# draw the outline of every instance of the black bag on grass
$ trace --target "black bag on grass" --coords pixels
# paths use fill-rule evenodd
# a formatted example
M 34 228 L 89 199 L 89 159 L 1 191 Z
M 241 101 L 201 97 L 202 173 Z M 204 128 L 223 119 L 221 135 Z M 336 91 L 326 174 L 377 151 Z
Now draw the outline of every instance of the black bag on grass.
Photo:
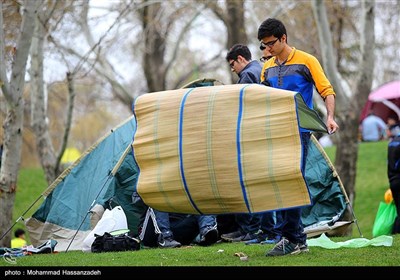
M 91 252 L 97 253 L 104 252 L 127 251 L 134 251 L 140 249 L 140 240 L 137 238 L 129 236 L 128 233 L 119 234 L 117 235 L 113 235 L 107 232 L 105 232 L 102 236 L 95 234 L 95 239 L 91 247 Z

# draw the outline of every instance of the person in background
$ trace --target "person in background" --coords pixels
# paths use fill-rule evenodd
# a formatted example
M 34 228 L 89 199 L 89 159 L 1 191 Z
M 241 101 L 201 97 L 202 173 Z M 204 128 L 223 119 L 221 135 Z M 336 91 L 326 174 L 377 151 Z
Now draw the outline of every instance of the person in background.
M 339 128 L 334 119 L 335 103 L 335 93 L 318 60 L 312 55 L 292 47 L 288 43 L 288 38 L 285 26 L 279 19 L 269 18 L 262 22 L 258 29 L 258 39 L 262 47 L 266 47 L 273 57 L 264 63 L 260 79 L 262 84 L 276 88 L 300 92 L 309 109 L 313 109 L 313 96 L 314 86 L 318 94 L 324 99 L 327 112 L 326 124 L 329 134 L 335 133 Z M 266 256 L 280 256 L 297 254 L 309 251 L 306 241 L 306 236 L 301 219 L 302 207 L 297 207 L 286 210 L 281 210 L 283 221 L 280 227 L 282 238 L 271 250 L 266 253 Z M 300 133 L 303 155 L 301 165 L 301 170 L 304 175 L 306 168 L 305 168 L 309 142 L 311 135 L 309 131 L 300 127 Z
M 400 233 L 400 165 L 398 164 L 400 161 L 400 134 L 398 134 L 388 143 L 388 158 L 387 175 L 389 180 L 390 188 L 394 202 L 396 206 L 397 214 L 392 230 L 392 234 L 396 234 Z
M 387 127 L 384 121 L 373 113 L 373 111 L 370 111 L 367 117 L 362 121 L 360 129 L 361 129 L 362 141 L 367 142 L 371 142 L 379 141 L 385 138 L 386 136 L 386 129 Z
M 228 242 L 244 242 L 247 244 L 252 244 L 264 242 L 267 243 L 275 243 L 278 238 L 275 233 L 274 229 L 275 223 L 273 211 L 260 214 L 249 214 L 245 213 L 241 214 L 233 214 L 237 225 L 237 229 L 231 232 L 227 233 L 221 235 L 221 239 Z M 261 65 L 257 60 L 252 60 L 252 56 L 249 49 L 246 45 L 236 44 L 227 52 L 226 59 L 230 66 L 232 71 L 236 73 L 239 77 L 237 84 L 253 83 L 260 84 Z M 263 56 L 268 55 L 266 52 Z
M 17 229 L 14 233 L 15 239 L 14 237 L 11 241 L 11 248 L 21 248 L 27 245 L 27 243 L 25 239 L 25 231 L 22 229 Z
M 389 117 L 387 121 L 387 124 L 386 135 L 389 141 L 392 141 L 400 132 L 400 126 L 398 121 L 397 118 L 393 117 Z
M 236 84 L 255 83 L 259 83 L 260 79 L 259 73 L 261 72 L 261 66 L 256 60 L 252 60 L 252 56 L 249 49 L 246 45 L 238 44 L 234 44 L 229 51 L 226 56 L 226 60 L 229 64 L 232 72 L 234 72 L 240 77 Z

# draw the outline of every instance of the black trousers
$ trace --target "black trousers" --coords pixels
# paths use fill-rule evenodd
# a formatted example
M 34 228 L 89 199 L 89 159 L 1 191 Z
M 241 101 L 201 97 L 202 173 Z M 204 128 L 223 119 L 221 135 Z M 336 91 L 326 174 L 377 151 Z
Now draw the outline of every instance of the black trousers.
M 396 234 L 400 233 L 400 189 L 400 179 L 395 179 L 397 180 L 392 180 L 390 183 L 390 187 L 394 201 L 397 211 L 397 217 L 396 217 L 392 232 L 392 234 Z

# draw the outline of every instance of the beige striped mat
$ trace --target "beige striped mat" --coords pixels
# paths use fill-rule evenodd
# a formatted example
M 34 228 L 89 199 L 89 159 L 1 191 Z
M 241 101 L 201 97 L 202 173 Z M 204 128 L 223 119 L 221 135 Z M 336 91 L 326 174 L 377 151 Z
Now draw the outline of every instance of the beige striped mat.
M 206 87 L 189 88 L 144 94 L 135 101 L 134 109 L 137 125 L 133 142 L 134 153 L 140 172 L 136 188 L 144 202 L 155 209 L 170 212 L 202 214 L 249 213 L 300 206 L 310 204 L 310 196 L 300 168 L 302 155 L 299 127 L 299 123 L 316 124 L 316 130 L 325 130 L 324 125 L 316 116 L 315 112 L 308 109 L 299 93 L 258 85 L 237 84 Z M 305 115 L 303 122 L 299 120 L 298 115 Z M 298 113 L 301 106 L 303 113 Z

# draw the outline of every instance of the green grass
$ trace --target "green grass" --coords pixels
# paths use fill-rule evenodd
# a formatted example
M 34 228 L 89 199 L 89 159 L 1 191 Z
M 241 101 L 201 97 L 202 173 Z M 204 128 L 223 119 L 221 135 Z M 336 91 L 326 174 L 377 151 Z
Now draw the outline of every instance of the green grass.
M 310 253 L 287 257 L 265 257 L 266 251 L 272 248 L 272 245 L 253 245 L 220 243 L 209 247 L 201 247 L 197 246 L 172 249 L 144 249 L 137 251 L 106 253 L 84 253 L 77 251 L 61 252 L 57 254 L 52 254 L 34 255 L 17 259 L 17 266 L 122 266 L 398 266 L 400 258 L 400 238 L 395 236 L 394 241 L 394 245 L 390 247 L 368 247 L 352 249 L 348 248 L 332 249 L 331 250 L 315 247 L 310 247 Z M 233 255 L 238 252 L 243 252 L 249 257 L 247 261 L 241 261 L 239 257 Z M 331 238 L 334 240 L 345 240 L 345 238 Z
M 0 261 L 0 266 L 29 267 L 45 266 L 58 267 L 80 266 L 87 267 L 127 267 L 143 266 L 162 267 L 188 266 L 225 267 L 244 267 L 289 266 L 293 267 L 348 266 L 356 267 L 377 266 L 400 266 L 400 235 L 394 235 L 392 247 L 377 247 L 326 249 L 315 247 L 310 247 L 310 253 L 295 256 L 270 258 L 265 257 L 266 251 L 270 249 L 273 245 L 259 245 L 247 246 L 243 244 L 234 244 L 222 243 L 207 247 L 185 247 L 174 249 L 142 249 L 138 251 L 107 253 L 94 254 L 77 251 L 62 252 L 55 254 L 34 255 L 17 259 L 17 263 L 13 265 Z M 356 189 L 356 197 L 354 209 L 357 220 L 364 237 L 370 239 L 372 238 L 372 228 L 379 202 L 383 200 L 384 194 L 389 185 L 386 174 L 386 157 L 387 141 L 373 143 L 360 143 L 359 148 L 359 156 L 357 168 Z M 46 185 L 41 170 L 21 170 L 15 205 L 14 216 L 15 220 L 37 199 Z M 331 237 L 333 241 L 337 242 L 360 238 L 357 227 L 353 224 L 353 237 Z M 248 261 L 242 261 L 233 254 L 237 252 L 242 252 L 249 256 Z M 335 147 L 325 149 L 327 153 L 334 163 Z M 40 205 L 41 201 L 32 208 L 25 217 L 26 219 Z M 22 222 L 18 226 L 23 227 Z
M 14 206 L 13 217 L 13 221 L 18 221 L 16 225 L 13 227 L 13 231 L 19 227 L 24 228 L 23 220 L 22 219 L 30 217 L 37 209 L 43 201 L 45 199 L 40 195 L 47 188 L 47 183 L 44 177 L 44 173 L 42 169 L 22 169 L 19 175 L 17 189 Z

